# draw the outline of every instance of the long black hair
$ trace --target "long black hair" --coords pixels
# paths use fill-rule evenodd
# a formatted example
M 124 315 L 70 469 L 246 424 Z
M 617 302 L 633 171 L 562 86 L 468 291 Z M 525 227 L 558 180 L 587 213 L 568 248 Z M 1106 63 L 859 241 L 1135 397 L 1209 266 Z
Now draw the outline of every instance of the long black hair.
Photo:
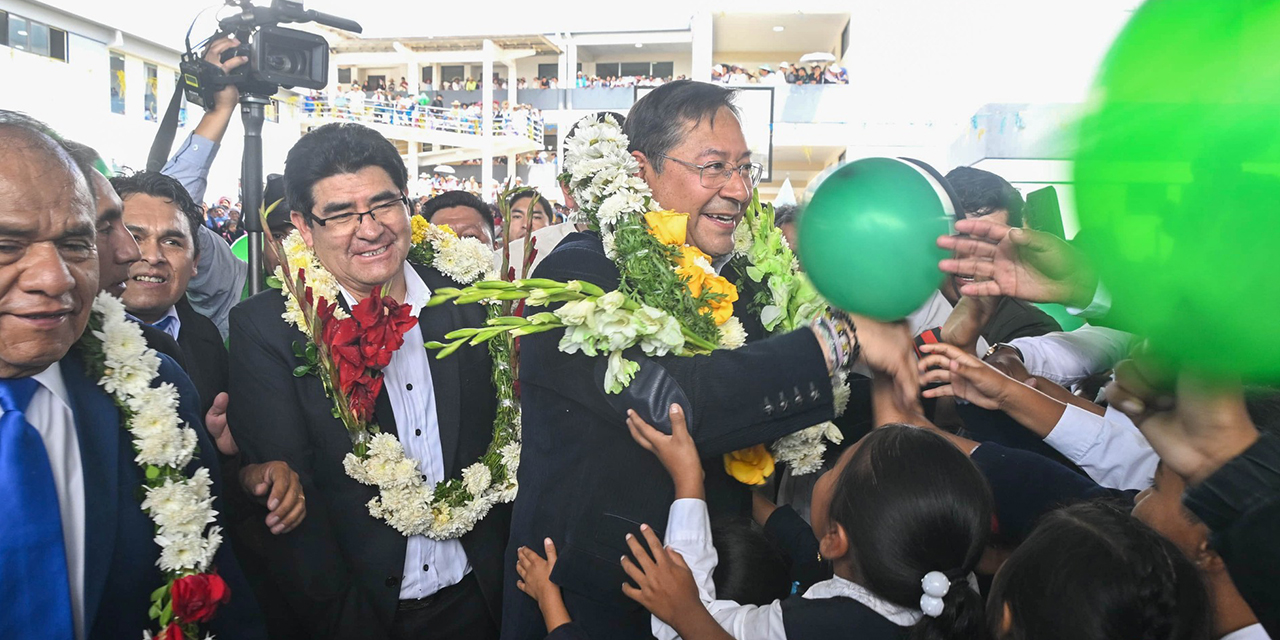
M 1049 513 L 1004 564 L 993 581 L 987 614 L 995 627 L 1001 626 L 1006 605 L 1012 614 L 1012 627 L 1004 634 L 996 627 L 995 634 L 1007 640 L 1206 640 L 1211 637 L 1211 607 L 1200 573 L 1175 545 L 1125 511 L 1110 503 L 1094 502 L 1075 505 Z
M 843 527 L 849 537 L 853 562 L 859 583 L 880 598 L 905 608 L 918 609 L 923 591 L 921 580 L 932 571 L 944 572 L 952 584 L 943 599 L 944 609 L 937 618 L 925 615 L 912 630 L 912 637 L 919 640 L 976 639 L 987 638 L 982 599 L 966 579 L 981 557 L 991 528 L 993 501 L 984 476 L 961 450 L 932 430 L 904 425 L 889 425 L 864 436 L 835 485 L 829 519 Z

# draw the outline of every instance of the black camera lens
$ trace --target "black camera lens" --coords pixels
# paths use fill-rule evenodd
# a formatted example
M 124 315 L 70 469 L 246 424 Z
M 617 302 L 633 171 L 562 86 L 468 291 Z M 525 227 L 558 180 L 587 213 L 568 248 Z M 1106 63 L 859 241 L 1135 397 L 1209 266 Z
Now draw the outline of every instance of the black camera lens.
M 278 74 L 299 75 L 308 75 L 307 63 L 309 57 L 306 52 L 295 50 L 269 49 L 263 59 L 264 66 L 263 70 Z

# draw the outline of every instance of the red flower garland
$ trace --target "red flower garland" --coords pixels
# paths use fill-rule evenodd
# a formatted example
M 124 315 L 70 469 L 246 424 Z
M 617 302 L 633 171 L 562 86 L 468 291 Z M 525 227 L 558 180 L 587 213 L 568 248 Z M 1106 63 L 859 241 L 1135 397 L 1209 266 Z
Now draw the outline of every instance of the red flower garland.
M 323 329 L 321 339 L 331 353 L 337 368 L 339 391 L 347 398 L 352 415 L 366 423 L 372 420 L 376 400 L 383 386 L 382 370 L 389 364 L 393 354 L 403 345 L 405 333 L 416 325 L 418 319 L 412 316 L 410 306 L 381 295 L 381 287 L 376 287 L 369 298 L 362 299 L 353 309 L 348 318 L 337 320 L 333 316 L 336 304 L 322 299 L 315 309 Z

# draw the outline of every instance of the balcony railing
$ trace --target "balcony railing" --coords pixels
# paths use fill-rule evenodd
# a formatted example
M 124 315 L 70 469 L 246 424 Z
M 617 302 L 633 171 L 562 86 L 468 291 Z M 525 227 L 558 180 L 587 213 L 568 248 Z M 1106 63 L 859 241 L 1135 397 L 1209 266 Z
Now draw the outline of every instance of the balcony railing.
M 425 130 L 480 136 L 482 132 L 482 118 L 459 108 L 423 106 L 415 104 L 408 108 L 401 108 L 395 105 L 365 103 L 354 107 L 348 99 L 331 101 L 306 99 L 291 105 L 298 117 L 305 119 L 316 118 L 330 118 L 353 121 L 368 125 L 384 125 L 410 127 Z M 525 137 L 541 146 L 544 142 L 544 122 L 541 114 L 522 110 L 517 110 L 506 114 L 494 114 L 492 135 Z

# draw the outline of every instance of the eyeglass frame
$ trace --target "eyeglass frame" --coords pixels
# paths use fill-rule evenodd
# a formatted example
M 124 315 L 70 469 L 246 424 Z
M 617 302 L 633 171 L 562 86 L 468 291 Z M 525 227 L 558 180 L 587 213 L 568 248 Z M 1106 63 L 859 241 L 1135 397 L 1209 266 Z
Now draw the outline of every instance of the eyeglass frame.
M 688 168 L 698 170 L 701 184 L 704 188 L 722 188 L 730 182 L 733 172 L 743 178 L 748 190 L 757 187 L 763 176 L 764 167 L 762 163 L 750 162 L 734 166 L 729 175 L 724 175 L 724 182 L 715 187 L 708 186 L 703 183 L 706 169 L 713 164 L 730 164 L 716 159 L 700 165 L 664 154 L 658 154 L 663 158 L 675 162 Z M 745 167 L 752 168 L 757 175 L 753 179 L 747 180 L 748 176 L 743 175 L 740 170 Z
M 382 223 L 376 217 L 376 210 L 389 206 L 394 203 L 398 203 L 407 209 L 410 205 L 408 197 L 402 193 L 397 199 L 390 200 L 376 206 L 365 212 L 358 212 L 354 211 L 340 214 L 326 218 L 321 218 L 310 212 L 305 213 L 307 218 L 317 223 L 322 227 L 326 227 L 331 222 L 349 219 L 354 215 L 356 218 L 356 229 L 362 224 L 364 216 L 368 215 L 376 222 Z

